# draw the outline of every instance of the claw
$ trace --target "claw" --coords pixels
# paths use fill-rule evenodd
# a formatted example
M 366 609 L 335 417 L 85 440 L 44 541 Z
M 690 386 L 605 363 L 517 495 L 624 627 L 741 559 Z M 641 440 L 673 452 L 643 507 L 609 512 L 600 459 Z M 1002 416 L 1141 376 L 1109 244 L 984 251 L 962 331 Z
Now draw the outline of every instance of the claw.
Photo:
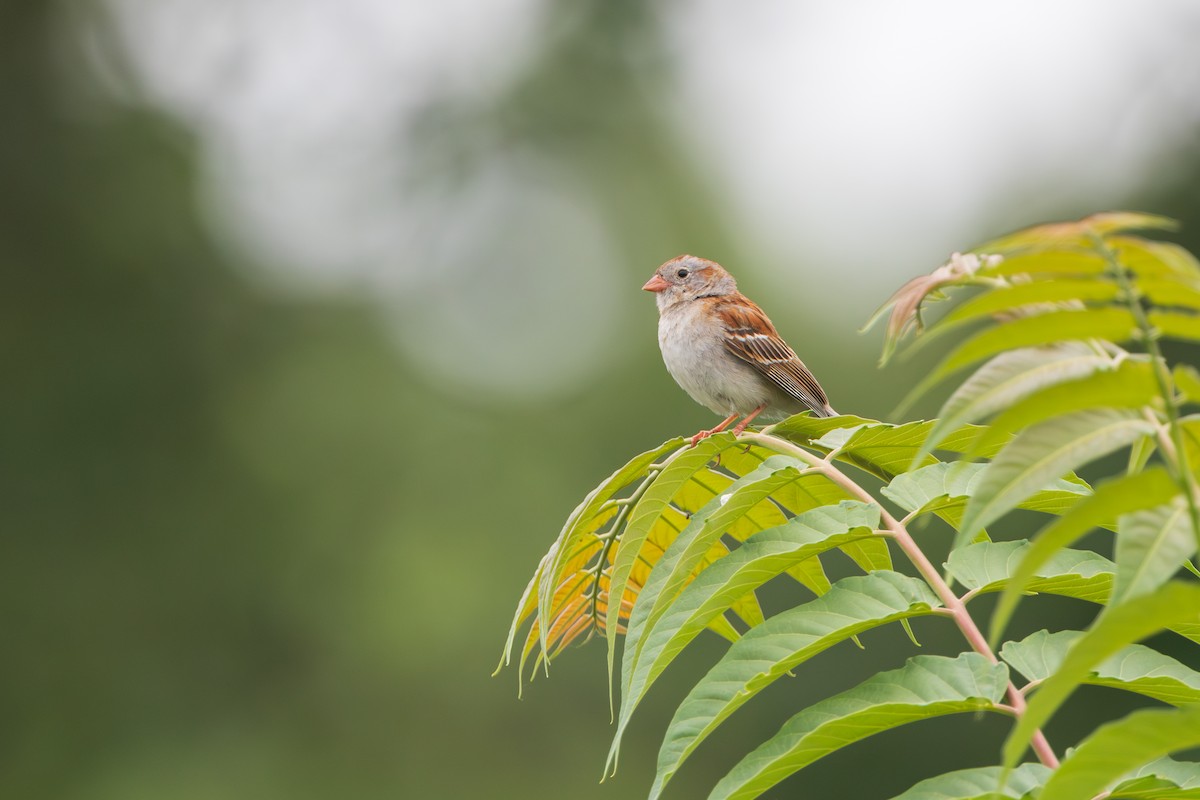
M 711 429 L 702 430 L 697 433 L 690 439 L 691 447 L 696 447 L 700 441 L 715 434 L 724 430 L 739 415 L 735 412 L 725 419 L 718 425 Z M 741 434 L 752 420 L 754 420 L 767 406 L 766 402 L 752 411 L 731 430 L 735 437 Z
M 702 430 L 695 434 L 691 439 L 691 447 L 695 447 L 701 440 L 724 430 L 733 420 L 737 418 L 738 414 L 734 413 L 725 419 L 719 424 L 711 429 Z
M 764 403 L 755 409 L 735 426 L 732 431 L 735 437 L 741 434 L 749 424 L 756 417 L 765 409 L 767 404 Z

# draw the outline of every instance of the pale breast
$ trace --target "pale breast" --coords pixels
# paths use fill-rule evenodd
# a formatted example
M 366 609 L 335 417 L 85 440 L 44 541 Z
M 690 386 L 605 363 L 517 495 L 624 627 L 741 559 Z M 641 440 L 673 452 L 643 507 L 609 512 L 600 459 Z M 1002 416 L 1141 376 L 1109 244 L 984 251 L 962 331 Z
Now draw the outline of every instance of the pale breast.
M 700 303 L 684 302 L 662 310 L 659 322 L 659 341 L 665 365 L 676 382 L 698 403 L 723 416 L 735 413 L 746 414 L 764 403 L 770 402 L 775 394 L 758 373 L 726 350 L 724 343 L 724 333 L 719 324 L 709 321 Z

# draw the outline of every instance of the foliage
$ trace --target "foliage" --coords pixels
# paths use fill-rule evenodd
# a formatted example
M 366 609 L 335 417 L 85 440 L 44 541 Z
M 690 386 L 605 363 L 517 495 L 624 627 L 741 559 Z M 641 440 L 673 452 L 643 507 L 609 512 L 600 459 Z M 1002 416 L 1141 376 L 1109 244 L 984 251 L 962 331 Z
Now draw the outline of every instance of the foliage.
M 774 736 L 752 748 L 712 790 L 711 798 L 753 798 L 818 759 L 875 733 L 942 714 L 989 711 L 1015 720 L 996 766 L 950 772 L 915 785 L 903 798 L 1037 797 L 1043 800 L 1095 797 L 1200 798 L 1200 765 L 1165 757 L 1200 743 L 1200 671 L 1138 642 L 1164 629 L 1200 643 L 1200 585 L 1188 574 L 1200 535 L 1197 485 L 1200 415 L 1184 415 L 1186 405 L 1200 399 L 1200 376 L 1189 365 L 1168 365 L 1158 344 L 1163 337 L 1200 342 L 1200 263 L 1177 245 L 1130 235 L 1132 229 L 1167 229 L 1169 220 L 1140 214 L 1116 213 L 1021 231 L 994 241 L 902 286 L 876 316 L 888 315 L 884 361 L 908 338 L 920 346 L 952 335 L 959 343 L 914 390 L 914 397 L 961 370 L 970 369 L 933 421 L 892 424 L 851 416 L 820 420 L 800 415 L 760 432 L 716 435 L 691 448 L 676 438 L 631 460 L 583 500 L 541 563 L 518 606 L 502 664 L 517 656 L 520 673 L 542 668 L 581 636 L 603 635 L 620 701 L 608 767 L 615 770 L 623 733 L 635 709 L 662 672 L 706 629 L 731 641 L 725 654 L 683 699 L 666 730 L 650 795 L 657 799 L 697 747 L 735 711 L 799 665 L 872 628 L 937 616 L 956 626 L 966 642 L 958 654 L 917 656 L 880 670 L 854 687 L 798 710 Z M 1040 728 L 1083 683 L 1130 692 L 1160 704 L 1099 727 L 1061 762 Z M 1053 593 L 1101 605 L 1088 629 L 1003 638 L 1014 609 L 1023 597 Z M 915 523 L 932 515 L 955 530 L 943 573 L 914 538 Z M 793 580 L 812 597 L 766 619 L 755 592 L 776 578 Z M 1019 508 L 1047 516 L 1018 538 L 993 542 L 987 530 Z M 1124 468 L 1092 487 L 1075 472 L 1113 453 L 1125 453 Z M 1070 546 L 1097 529 L 1116 536 L 1112 559 Z M 861 573 L 830 582 L 823 565 L 835 550 L 847 554 Z M 984 636 L 973 599 L 992 591 L 1001 594 Z M 925 319 L 935 302 L 966 292 L 969 296 L 930 326 Z M 1021 763 L 1030 748 L 1040 763 Z

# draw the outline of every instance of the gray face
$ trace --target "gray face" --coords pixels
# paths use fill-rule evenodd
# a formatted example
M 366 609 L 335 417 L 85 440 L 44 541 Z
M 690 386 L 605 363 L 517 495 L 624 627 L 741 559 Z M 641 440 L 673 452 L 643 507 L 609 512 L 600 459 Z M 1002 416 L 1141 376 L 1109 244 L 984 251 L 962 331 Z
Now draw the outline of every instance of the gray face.
M 657 293 L 657 302 L 660 309 L 664 308 L 679 302 L 692 300 L 706 295 L 727 295 L 736 291 L 736 282 L 724 269 L 714 262 L 693 256 L 680 256 L 665 263 L 656 270 L 656 275 L 669 285 Z

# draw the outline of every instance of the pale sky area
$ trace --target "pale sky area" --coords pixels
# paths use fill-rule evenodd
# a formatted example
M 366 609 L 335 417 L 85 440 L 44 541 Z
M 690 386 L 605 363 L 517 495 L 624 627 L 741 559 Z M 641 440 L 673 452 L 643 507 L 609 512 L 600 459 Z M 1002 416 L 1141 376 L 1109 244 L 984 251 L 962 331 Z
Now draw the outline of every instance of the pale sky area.
M 679 65 L 667 113 L 720 186 L 739 233 L 769 269 L 819 260 L 832 290 L 822 311 L 858 320 L 895 285 L 1003 225 L 1031 223 L 1064 206 L 1099 211 L 1121 203 L 1130 191 L 1170 173 L 1165 159 L 1200 124 L 1200 2 L 964 2 L 736 3 L 704 1 L 670 3 L 664 19 Z M 283 0 L 110 0 L 137 74 L 155 102 L 196 127 L 207 164 L 207 202 L 214 228 L 231 247 L 243 249 L 285 286 L 363 290 L 395 306 L 400 347 L 442 379 L 512 397 L 564 389 L 615 355 L 605 343 L 624 319 L 612 312 L 627 292 L 625 273 L 606 268 L 616 256 L 590 202 L 567 182 L 527 178 L 520 163 L 498 163 L 474 176 L 467 192 L 452 199 L 403 197 L 394 178 L 411 167 L 395 138 L 433 89 L 484 97 L 521 69 L 543 5 L 535 0 L 422 2 Z M 594 300 L 554 323 L 588 332 L 566 346 L 493 304 L 488 285 L 512 279 L 530 303 L 548 302 L 567 287 Z M 505 263 L 568 263 L 573 268 L 534 276 L 496 269 Z M 498 232 L 524 228 L 549 232 L 497 250 Z M 468 295 L 449 289 L 466 274 L 486 288 Z M 877 281 L 881 297 L 853 298 L 851 288 Z M 780 293 L 798 297 L 804 287 L 780 275 Z M 429 319 L 439 321 L 439 339 L 429 342 Z M 424 314 L 403 313 L 419 296 Z

